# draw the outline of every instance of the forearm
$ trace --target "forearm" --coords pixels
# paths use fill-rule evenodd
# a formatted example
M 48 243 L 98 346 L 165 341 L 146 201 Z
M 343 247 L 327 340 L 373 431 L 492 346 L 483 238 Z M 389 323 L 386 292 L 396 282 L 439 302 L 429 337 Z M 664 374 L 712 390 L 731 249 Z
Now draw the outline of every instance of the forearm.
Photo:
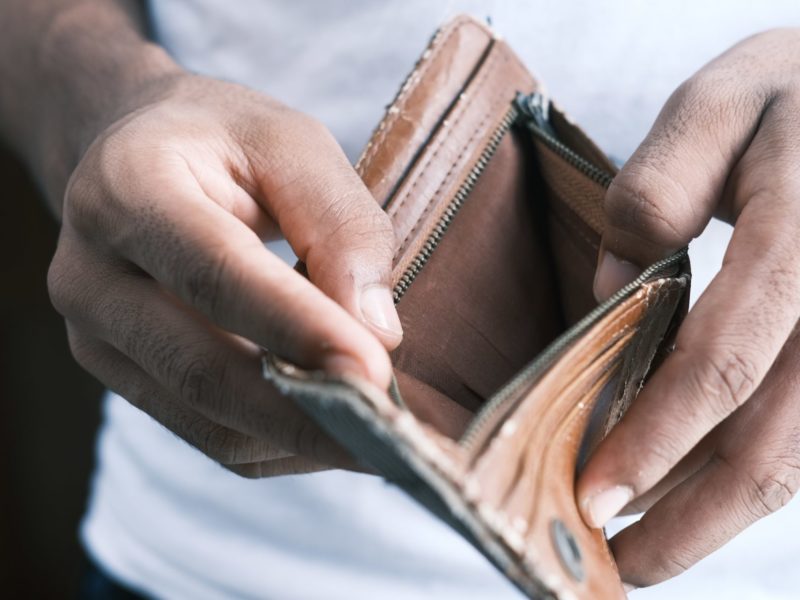
M 70 174 L 93 139 L 120 116 L 155 97 L 180 71 L 163 50 L 146 40 L 140 3 L 133 0 L 3 0 L 0 7 L 0 134 L 25 161 L 44 189 L 51 208 L 60 215 L 63 192 Z

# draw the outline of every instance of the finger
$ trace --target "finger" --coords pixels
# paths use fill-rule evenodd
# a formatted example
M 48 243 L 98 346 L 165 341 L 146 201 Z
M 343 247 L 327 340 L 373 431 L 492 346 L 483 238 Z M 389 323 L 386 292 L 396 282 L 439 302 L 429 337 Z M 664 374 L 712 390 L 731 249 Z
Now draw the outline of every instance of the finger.
M 634 499 L 620 511 L 620 515 L 632 515 L 645 512 L 675 488 L 691 477 L 706 465 L 713 455 L 717 445 L 718 434 L 716 429 L 710 433 L 659 481 L 649 490 Z
M 298 257 L 306 264 L 311 280 L 352 315 L 367 325 L 390 350 L 402 340 L 402 328 L 392 299 L 391 277 L 395 240 L 391 221 L 369 192 L 328 130 L 316 120 L 296 112 L 283 120 L 280 132 L 266 122 L 263 135 L 248 135 L 247 140 L 252 173 L 258 184 L 267 209 L 275 219 Z M 277 151 L 292 147 L 294 152 Z
M 78 363 L 93 374 L 110 389 L 121 395 L 138 408 L 148 414 L 185 441 L 219 463 L 226 465 L 234 465 L 286 458 L 290 453 L 266 441 L 253 438 L 213 422 L 174 399 L 157 383 L 132 361 L 106 343 L 79 332 L 77 328 L 69 324 L 67 328 L 70 345 L 73 355 Z
M 116 157 L 131 170 L 116 175 L 135 184 L 119 186 L 128 189 L 135 185 L 136 193 L 108 199 L 95 186 L 77 181 L 71 184 L 66 212 L 68 226 L 75 225 L 87 239 L 108 240 L 115 249 L 224 329 L 237 333 L 303 366 L 359 374 L 385 389 L 391 376 L 388 355 L 370 332 L 321 291 L 264 248 L 259 238 L 235 217 L 207 198 L 183 162 L 165 162 L 154 153 L 149 157 L 126 162 Z M 60 248 L 54 265 L 60 265 L 70 259 Z M 127 147 L 119 152 L 127 153 L 136 148 Z
M 258 190 L 247 182 L 246 178 L 238 175 L 239 171 L 236 165 L 221 162 L 213 149 L 202 145 L 195 145 L 190 148 L 180 147 L 180 152 L 186 155 L 185 162 L 206 197 L 212 200 L 250 228 L 262 241 L 280 238 L 280 231 L 277 224 L 257 199 Z M 196 164 L 204 165 L 200 169 L 191 167 Z
M 800 158 L 800 150 L 783 141 L 783 135 L 796 136 L 784 111 L 790 107 L 776 100 L 764 117 L 763 124 L 741 162 L 740 176 L 732 183 L 742 208 L 722 268 L 685 321 L 677 337 L 675 349 L 646 386 L 624 419 L 598 448 L 579 480 L 578 489 L 581 506 L 587 522 L 599 527 L 629 501 L 652 487 L 705 435 L 748 399 L 764 378 L 800 316 L 800 269 L 795 258 L 800 252 L 800 242 L 795 233 L 800 223 L 796 202 L 800 187 L 795 166 Z M 777 156 L 771 149 L 776 147 L 782 148 Z
M 350 463 L 349 455 L 326 435 L 297 407 L 261 377 L 260 350 L 255 345 L 211 326 L 204 317 L 187 309 L 158 287 L 157 283 L 143 275 L 127 273 L 117 265 L 97 264 L 91 270 L 93 279 L 105 282 L 102 286 L 90 285 L 78 271 L 63 274 L 76 286 L 84 290 L 80 303 L 91 308 L 90 319 L 83 310 L 67 311 L 84 330 L 120 350 L 155 380 L 176 401 L 212 422 L 259 439 L 266 439 L 293 454 L 305 455 L 329 463 Z M 69 245 L 74 264 L 85 266 L 91 263 L 90 254 L 77 243 L 63 242 Z M 74 292 L 69 295 L 75 300 L 80 297 Z
M 730 171 L 742 155 L 756 131 L 763 110 L 769 103 L 772 92 L 768 85 L 740 85 L 741 71 L 746 63 L 740 47 L 734 47 L 701 70 L 677 89 L 668 100 L 647 136 L 615 178 L 606 195 L 604 209 L 606 219 L 595 282 L 595 295 L 602 301 L 637 276 L 643 268 L 683 247 L 703 231 L 717 208 Z
M 242 477 L 254 479 L 288 475 L 306 474 L 323 471 L 331 469 L 331 466 L 315 462 L 304 457 L 293 456 L 278 459 L 246 464 L 223 465 L 229 470 Z
M 782 353 L 770 375 L 753 398 L 721 426 L 717 451 L 703 468 L 653 506 L 639 522 L 624 530 L 611 541 L 622 579 L 636 586 L 650 585 L 675 576 L 723 545 L 752 523 L 784 506 L 796 494 L 800 481 L 800 376 L 796 363 L 800 346 L 796 336 Z

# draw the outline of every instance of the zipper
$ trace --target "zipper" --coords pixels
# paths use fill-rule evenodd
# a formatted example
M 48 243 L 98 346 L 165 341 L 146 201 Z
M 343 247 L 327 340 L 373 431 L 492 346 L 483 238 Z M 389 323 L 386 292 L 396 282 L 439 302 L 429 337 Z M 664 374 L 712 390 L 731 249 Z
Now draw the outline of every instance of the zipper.
M 528 95 L 519 93 L 514 102 L 519 112 L 526 117 L 527 124 L 532 133 L 550 149 L 575 168 L 591 179 L 605 188 L 609 187 L 613 179 L 614 175 L 599 167 L 583 157 L 559 140 L 549 120 L 549 112 L 550 102 L 542 93 L 536 92 Z
M 505 135 L 518 118 L 520 114 L 517 105 L 513 103 L 495 130 L 474 165 L 470 170 L 431 232 L 426 239 L 421 249 L 408 266 L 393 289 L 394 304 L 398 303 L 432 255 L 458 212 L 464 203 L 491 159 L 495 154 L 500 143 Z
M 393 300 L 396 305 L 412 284 L 439 244 L 450 225 L 494 155 L 504 136 L 516 122 L 523 122 L 537 138 L 568 163 L 592 180 L 607 188 L 613 179 L 613 175 L 587 160 L 559 140 L 549 121 L 549 112 L 550 102 L 542 93 L 536 92 L 529 94 L 519 93 L 498 126 L 493 133 L 484 149 L 451 200 L 440 218 L 426 239 L 420 250 L 407 267 L 393 289 Z

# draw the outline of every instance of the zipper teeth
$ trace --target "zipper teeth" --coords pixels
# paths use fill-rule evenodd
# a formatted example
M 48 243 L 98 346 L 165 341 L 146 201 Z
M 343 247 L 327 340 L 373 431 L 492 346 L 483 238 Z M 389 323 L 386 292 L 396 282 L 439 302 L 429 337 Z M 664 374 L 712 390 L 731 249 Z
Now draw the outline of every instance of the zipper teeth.
M 605 188 L 609 187 L 614 177 L 612 174 L 597 166 L 586 159 L 567 146 L 551 134 L 535 124 L 531 121 L 529 128 L 535 136 L 541 140 L 546 146 L 588 177 Z
M 425 241 L 421 249 L 405 270 L 393 289 L 394 304 L 398 303 L 432 255 L 457 213 L 464 203 L 493 156 L 503 138 L 519 115 L 518 109 L 512 105 L 490 138 L 487 144 L 454 196 L 445 209 L 442 215 Z
M 683 261 L 689 251 L 685 248 L 674 254 L 651 265 L 636 279 L 621 289 L 583 318 L 555 340 L 550 345 L 492 397 L 474 418 L 458 443 L 467 450 L 472 450 L 484 425 L 510 400 L 516 398 L 520 390 L 539 378 L 557 356 L 578 337 L 624 300 L 629 297 L 650 279 Z

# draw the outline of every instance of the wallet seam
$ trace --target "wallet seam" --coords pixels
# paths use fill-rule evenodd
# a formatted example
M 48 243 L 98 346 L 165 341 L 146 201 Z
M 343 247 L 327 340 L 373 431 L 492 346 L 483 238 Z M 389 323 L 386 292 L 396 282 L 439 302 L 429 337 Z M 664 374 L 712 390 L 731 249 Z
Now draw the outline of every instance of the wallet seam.
M 362 176 L 371 166 L 373 161 L 379 150 L 391 131 L 408 99 L 418 87 L 425 74 L 444 52 L 456 32 L 461 30 L 461 27 L 476 23 L 468 17 L 461 17 L 454 22 L 449 30 L 442 38 L 438 39 L 445 32 L 441 29 L 431 41 L 428 47 L 428 57 L 424 53 L 421 61 L 409 75 L 407 82 L 387 109 L 385 116 L 368 142 L 368 147 L 357 162 L 354 168 Z M 397 111 L 391 112 L 394 107 Z
M 412 228 L 404 238 L 394 255 L 394 261 L 405 252 L 409 241 L 424 222 L 426 217 L 437 203 L 436 201 L 440 193 L 458 167 L 460 161 L 471 148 L 471 144 L 485 129 L 485 125 L 495 111 L 496 107 L 504 95 L 502 91 L 494 94 L 493 98 L 470 137 L 464 142 L 463 146 L 437 188 L 430 198 L 425 208 L 416 220 Z M 451 128 L 455 128 L 468 113 L 471 106 L 492 75 L 498 72 L 493 67 L 493 63 L 500 61 L 507 62 L 506 53 L 492 53 L 484 65 L 484 72 L 475 83 L 474 89 L 470 90 L 469 99 L 463 106 L 458 117 L 454 120 Z M 445 144 L 446 136 L 440 136 L 436 143 L 436 148 L 419 171 L 415 173 L 414 180 L 398 203 L 390 205 L 390 214 L 397 214 L 405 204 Z

